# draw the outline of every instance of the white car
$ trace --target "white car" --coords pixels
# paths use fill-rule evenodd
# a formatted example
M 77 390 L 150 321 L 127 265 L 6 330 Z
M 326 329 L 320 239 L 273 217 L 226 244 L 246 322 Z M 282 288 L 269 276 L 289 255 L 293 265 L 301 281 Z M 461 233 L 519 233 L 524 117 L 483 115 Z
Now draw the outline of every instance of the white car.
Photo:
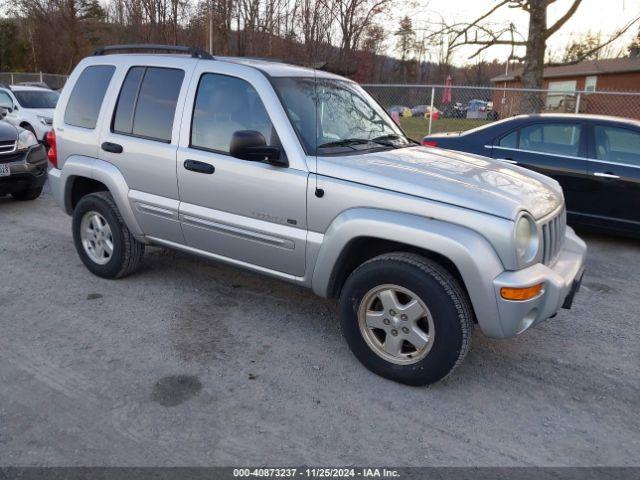
M 32 132 L 40 142 L 43 142 L 47 133 L 52 127 L 52 120 L 54 111 L 59 97 L 59 93 L 49 89 L 31 86 L 0 86 L 0 108 L 5 113 L 4 120 L 18 127 L 21 127 Z

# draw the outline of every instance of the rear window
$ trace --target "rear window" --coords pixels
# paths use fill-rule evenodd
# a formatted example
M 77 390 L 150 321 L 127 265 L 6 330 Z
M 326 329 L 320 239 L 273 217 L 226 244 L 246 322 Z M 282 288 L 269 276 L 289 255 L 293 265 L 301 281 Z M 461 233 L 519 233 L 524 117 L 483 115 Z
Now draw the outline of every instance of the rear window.
M 95 129 L 98 116 L 107 88 L 115 70 L 115 67 L 110 65 L 98 65 L 85 68 L 78 78 L 71 93 L 65 112 L 64 122 L 69 125 L 91 129 Z
M 57 92 L 45 90 L 34 90 L 32 91 L 15 91 L 13 92 L 18 102 L 23 108 L 44 109 L 55 109 L 60 94 Z
M 177 101 L 179 96 L 184 76 L 184 70 L 150 67 L 133 67 L 128 72 L 122 87 L 115 110 L 112 129 L 116 133 L 136 136 L 170 143 Z

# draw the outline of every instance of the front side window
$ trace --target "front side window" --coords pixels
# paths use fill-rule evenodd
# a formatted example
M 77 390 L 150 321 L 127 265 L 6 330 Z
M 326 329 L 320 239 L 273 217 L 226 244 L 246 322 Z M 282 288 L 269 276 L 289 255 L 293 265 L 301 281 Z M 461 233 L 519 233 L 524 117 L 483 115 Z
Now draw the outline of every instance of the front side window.
M 363 152 L 380 147 L 394 148 L 411 145 L 409 141 L 389 116 L 360 86 L 351 81 L 328 79 L 319 79 L 303 77 L 275 78 L 273 82 L 289 118 L 308 154 L 322 154 Z
M 600 160 L 626 164 L 640 166 L 640 133 L 629 129 L 596 125 L 594 128 L 594 133 L 596 152 L 596 158 Z
M 13 107 L 13 103 L 11 98 L 6 92 L 0 91 L 0 108 L 12 109 Z
M 571 124 L 564 123 L 560 124 L 536 124 L 525 127 L 520 130 L 519 148 L 523 150 L 527 150 L 536 152 L 569 156 L 578 156 L 580 148 L 581 126 L 577 124 Z
M 35 91 L 13 91 L 18 103 L 24 108 L 43 109 L 53 109 L 56 107 L 59 97 L 59 93 L 45 90 L 39 91 L 33 90 Z
M 70 125 L 91 129 L 95 128 L 100 109 L 108 86 L 115 71 L 115 67 L 111 65 L 97 65 L 85 68 L 78 78 L 69 98 L 65 112 L 64 123 Z
M 174 120 L 177 102 L 180 92 L 184 76 L 184 71 L 179 69 L 152 67 L 132 67 L 128 72 L 121 89 L 113 119 L 113 132 L 167 142 L 171 141 Z
M 279 145 L 278 138 L 264 106 L 254 87 L 244 80 L 234 77 L 218 74 L 207 73 L 201 76 L 196 96 L 193 114 L 190 146 L 197 148 L 225 153 L 229 153 L 232 136 L 236 131 L 251 130 L 260 132 L 265 138 L 267 145 Z

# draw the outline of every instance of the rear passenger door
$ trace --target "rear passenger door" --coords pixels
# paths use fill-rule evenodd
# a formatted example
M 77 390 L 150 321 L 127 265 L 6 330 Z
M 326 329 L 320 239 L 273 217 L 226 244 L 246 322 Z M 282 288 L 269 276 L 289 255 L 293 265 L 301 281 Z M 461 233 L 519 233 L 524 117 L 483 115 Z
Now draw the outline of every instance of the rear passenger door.
M 136 57 L 132 55 L 130 63 L 118 70 L 118 93 L 111 98 L 111 121 L 108 127 L 103 129 L 100 141 L 100 158 L 114 164 L 123 173 L 129 188 L 129 198 L 138 221 L 146 235 L 180 243 L 184 240 L 178 217 L 179 200 L 176 171 L 176 156 L 182 110 L 194 64 L 193 60 L 179 57 L 172 58 L 170 62 L 153 60 L 135 64 Z
M 586 158 L 586 127 L 580 122 L 541 122 L 528 124 L 502 136 L 495 141 L 492 150 L 494 158 L 505 160 L 554 178 L 560 183 L 563 189 L 568 212 L 571 213 L 583 210 L 588 202 L 590 186 L 588 176 L 588 163 Z
M 609 226 L 623 230 L 640 232 L 640 129 L 624 126 L 600 124 L 592 124 L 591 137 L 589 152 L 590 161 L 589 169 L 594 187 L 590 212 L 591 218 L 585 219 L 587 223 L 598 224 L 605 223 Z

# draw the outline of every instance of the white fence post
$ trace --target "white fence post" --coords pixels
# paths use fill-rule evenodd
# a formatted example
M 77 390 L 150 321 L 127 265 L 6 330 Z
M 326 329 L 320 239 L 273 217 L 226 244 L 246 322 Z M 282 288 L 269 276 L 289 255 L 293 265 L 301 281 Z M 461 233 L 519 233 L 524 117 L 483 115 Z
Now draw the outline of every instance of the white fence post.
M 11 73 L 11 85 L 15 84 L 14 83 L 14 75 L 15 74 Z
M 43 74 L 41 70 L 39 73 L 40 82 L 42 83 L 43 81 Z
M 580 105 L 581 99 L 581 92 L 578 92 L 577 95 L 575 109 L 575 113 L 578 114 L 579 112 Z
M 429 119 L 428 134 L 430 135 L 432 131 L 433 110 L 434 106 L 435 87 L 431 87 L 431 97 L 430 104 Z

